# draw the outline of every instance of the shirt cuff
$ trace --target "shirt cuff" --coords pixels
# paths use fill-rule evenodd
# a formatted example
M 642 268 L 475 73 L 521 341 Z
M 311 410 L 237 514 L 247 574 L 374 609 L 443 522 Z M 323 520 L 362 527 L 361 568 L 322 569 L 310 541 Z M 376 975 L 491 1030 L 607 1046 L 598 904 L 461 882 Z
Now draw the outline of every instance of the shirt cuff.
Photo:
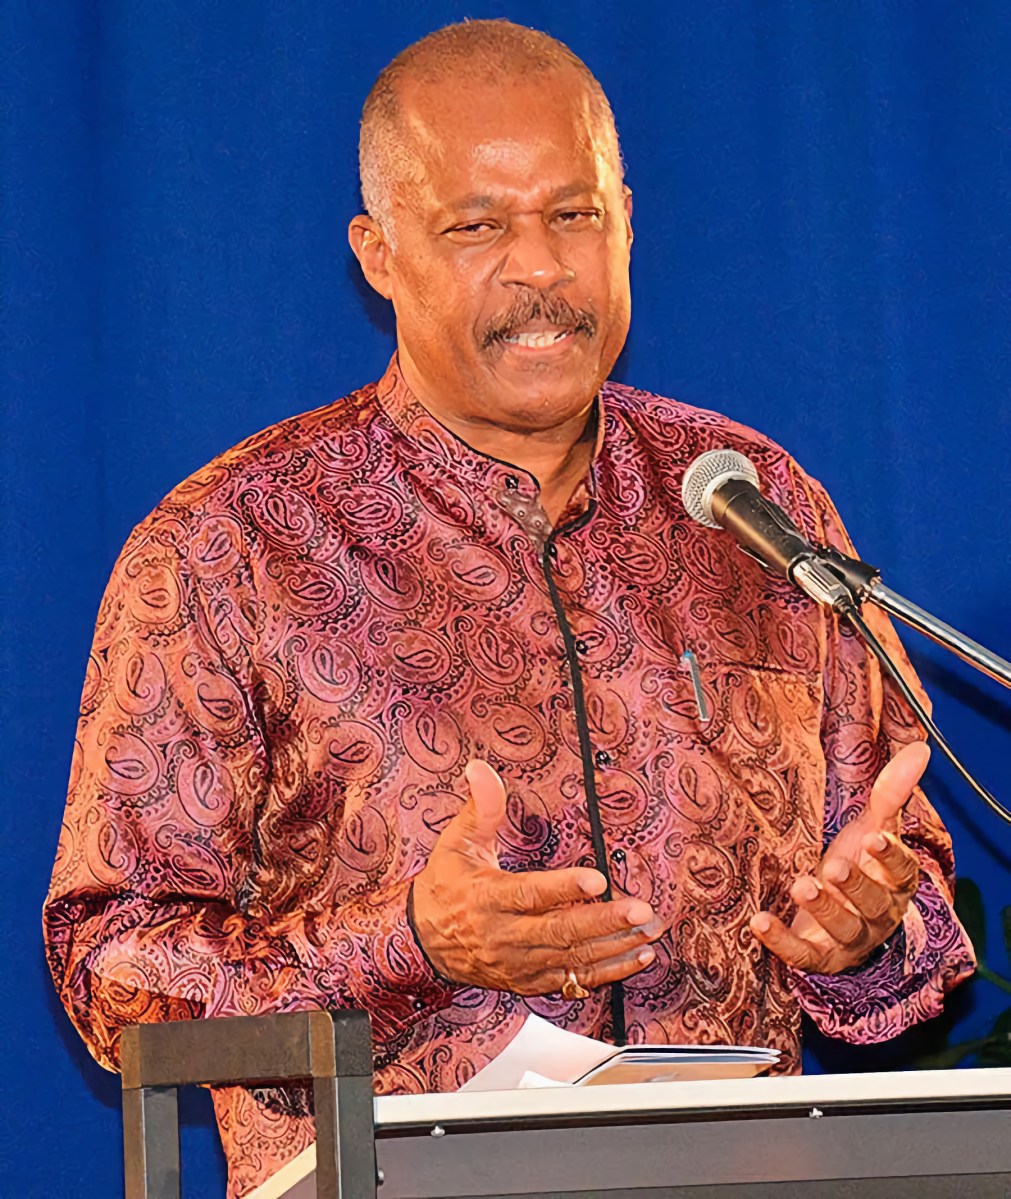
M 358 982 L 354 989 L 359 990 L 358 1001 L 370 1014 L 377 1040 L 389 1040 L 424 1018 L 451 1005 L 459 986 L 438 974 L 425 955 L 414 933 L 409 910 L 412 880 L 407 880 L 383 893 L 382 900 L 373 904 L 365 897 L 358 912 L 363 925 L 353 930 L 360 967 Z
M 971 947 L 952 911 L 949 901 L 927 872 L 922 873 L 920 888 L 896 932 L 859 967 L 831 975 L 788 970 L 790 989 L 823 1034 L 853 1043 L 876 1043 L 894 1037 L 913 1024 L 941 1013 L 945 994 L 972 971 L 974 963 Z

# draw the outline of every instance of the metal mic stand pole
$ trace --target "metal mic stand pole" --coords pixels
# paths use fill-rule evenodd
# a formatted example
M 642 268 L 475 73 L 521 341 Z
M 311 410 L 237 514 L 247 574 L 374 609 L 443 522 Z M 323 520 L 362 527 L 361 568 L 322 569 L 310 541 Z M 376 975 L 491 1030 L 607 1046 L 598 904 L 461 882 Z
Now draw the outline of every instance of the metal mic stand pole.
M 1011 664 L 986 648 L 933 616 L 922 608 L 894 592 L 877 580 L 863 598 L 949 650 L 968 663 L 1006 687 L 1011 688 Z
M 790 565 L 787 575 L 813 599 L 845 612 L 851 603 L 870 602 L 952 652 L 975 668 L 1006 687 L 1011 688 L 1011 663 L 937 618 L 883 584 L 879 569 L 830 547 L 814 546 L 813 552 Z
M 915 692 L 860 614 L 860 602 L 869 601 L 954 653 L 974 667 L 1011 689 L 1011 664 L 894 592 L 882 583 L 877 569 L 828 547 L 818 547 L 814 554 L 792 564 L 788 575 L 801 589 L 818 602 L 830 605 L 843 615 L 869 646 L 912 709 L 923 727 L 943 751 L 962 776 L 996 814 L 1011 825 L 1011 810 L 999 802 L 988 789 L 978 782 L 952 749 Z

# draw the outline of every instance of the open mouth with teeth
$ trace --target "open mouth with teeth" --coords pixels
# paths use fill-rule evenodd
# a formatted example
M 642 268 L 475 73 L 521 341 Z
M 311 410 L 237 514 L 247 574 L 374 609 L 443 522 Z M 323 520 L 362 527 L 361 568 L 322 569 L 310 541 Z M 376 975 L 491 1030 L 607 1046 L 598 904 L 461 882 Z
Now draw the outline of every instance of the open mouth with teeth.
M 531 350 L 549 350 L 563 342 L 570 342 L 579 331 L 579 326 L 567 325 L 561 328 L 557 325 L 543 325 L 531 327 L 527 325 L 524 329 L 513 330 L 498 337 L 499 344 L 508 349 Z
M 504 344 L 519 346 L 532 349 L 542 349 L 553 345 L 564 339 L 572 336 L 576 330 L 569 328 L 550 330 L 522 331 L 501 338 Z
M 482 338 L 482 348 L 536 355 L 562 354 L 568 346 L 576 344 L 581 333 L 590 341 L 595 335 L 597 322 L 591 313 L 574 307 L 560 298 L 550 298 L 533 302 L 518 303 L 486 328 Z

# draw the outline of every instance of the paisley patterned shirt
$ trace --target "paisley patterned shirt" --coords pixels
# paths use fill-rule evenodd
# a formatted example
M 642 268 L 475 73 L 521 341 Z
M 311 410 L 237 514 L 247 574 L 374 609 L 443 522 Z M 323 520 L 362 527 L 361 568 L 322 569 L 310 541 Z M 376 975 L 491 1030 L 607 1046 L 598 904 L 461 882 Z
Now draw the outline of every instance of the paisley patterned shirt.
M 228 452 L 172 492 L 128 540 L 101 606 L 85 687 L 63 832 L 45 916 L 49 962 L 63 1000 L 97 1060 L 113 1068 L 124 1023 L 324 1007 L 363 1007 L 372 1014 L 380 1091 L 455 1090 L 504 1046 L 530 1010 L 580 1033 L 638 1041 L 762 1043 L 782 1049 L 785 1069 L 797 1070 L 801 1008 L 832 1036 L 877 1041 L 940 1011 L 943 994 L 972 969 L 972 952 L 950 909 L 951 843 L 920 793 L 905 810 L 905 837 L 922 858 L 922 885 L 901 929 L 869 966 L 837 977 L 797 976 L 768 954 L 747 931 L 750 916 L 765 907 L 789 917 L 792 877 L 814 867 L 828 838 L 865 803 L 873 780 L 896 746 L 921 734 L 860 643 L 823 610 L 739 552 L 727 534 L 692 523 L 679 500 L 682 471 L 702 451 L 727 445 L 753 459 L 767 491 L 812 539 L 849 546 L 827 496 L 778 446 L 723 417 L 611 383 L 599 395 L 597 449 L 588 478 L 552 529 L 529 474 L 476 452 L 442 428 L 410 394 L 394 361 L 382 380 L 326 408 L 281 423 Z M 510 796 L 499 856 L 510 871 L 597 864 L 619 891 L 646 899 L 670 927 L 649 969 L 584 1001 L 533 999 L 451 985 L 432 973 L 406 917 L 410 884 L 467 791 L 462 772 L 470 756 L 486 758 L 504 777 Z M 214 1093 L 234 1197 L 243 1194 L 312 1140 L 312 1122 L 297 1093 L 229 1088 Z M 867 619 L 909 671 L 889 624 L 873 611 Z M 697 701 L 690 650 L 705 703 Z

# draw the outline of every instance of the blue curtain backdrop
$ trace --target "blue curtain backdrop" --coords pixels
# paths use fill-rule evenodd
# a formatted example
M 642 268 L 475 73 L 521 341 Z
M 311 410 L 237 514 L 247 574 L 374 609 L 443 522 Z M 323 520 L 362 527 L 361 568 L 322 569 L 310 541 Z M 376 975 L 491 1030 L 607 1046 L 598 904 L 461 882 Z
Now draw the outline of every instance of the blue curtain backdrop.
M 173 484 L 246 434 L 379 376 L 391 350 L 391 318 L 360 284 L 343 232 L 357 206 L 356 142 L 359 107 L 376 73 L 402 46 L 434 27 L 465 16 L 506 15 L 561 36 L 591 65 L 614 102 L 635 197 L 634 326 L 616 373 L 625 381 L 723 411 L 774 436 L 828 486 L 866 558 L 887 567 L 886 581 L 1008 656 L 1009 537 L 1009 203 L 1011 199 L 1011 15 L 1003 0 L 703 0 L 400 4 L 387 0 L 5 0 L 0 6 L 2 149 L 2 387 L 0 713 L 3 1058 L 2 1189 L 7 1195 L 105 1197 L 121 1193 L 118 1082 L 90 1062 L 52 995 L 39 942 L 39 915 L 62 810 L 77 705 L 97 604 L 124 537 Z M 1011 801 L 1011 697 L 910 634 L 906 640 L 933 695 L 940 723 L 991 785 Z M 933 764 L 930 789 L 954 834 L 961 873 L 980 881 L 988 905 L 992 962 L 1007 971 L 997 911 L 1011 899 L 1011 832 L 985 812 L 944 763 Z M 820 1042 L 808 1054 L 811 1069 L 902 1066 L 930 1045 L 984 1034 L 1009 997 L 979 979 L 963 989 L 933 1029 L 886 1052 L 850 1053 Z M 203 1105 L 187 1115 L 188 1196 L 221 1194 L 220 1168 Z

